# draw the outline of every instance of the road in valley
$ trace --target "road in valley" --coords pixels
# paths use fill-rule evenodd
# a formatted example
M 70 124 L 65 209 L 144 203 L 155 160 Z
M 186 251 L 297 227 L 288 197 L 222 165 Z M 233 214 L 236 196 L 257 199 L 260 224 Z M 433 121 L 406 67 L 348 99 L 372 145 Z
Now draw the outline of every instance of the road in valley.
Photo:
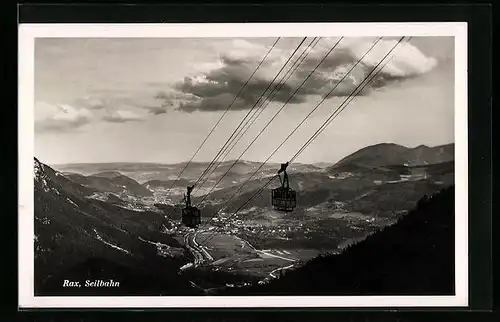
M 193 255 L 194 261 L 193 266 L 198 267 L 202 265 L 214 262 L 214 259 L 204 246 L 199 244 L 200 237 L 203 240 L 199 235 L 200 231 L 189 230 L 191 231 L 186 232 L 184 236 L 184 243 L 186 247 L 191 253 Z M 263 259 L 268 258 L 276 258 L 289 262 L 286 264 L 269 272 L 269 276 L 262 281 L 278 278 L 279 271 L 282 271 L 293 268 L 298 260 L 298 259 L 291 257 L 278 255 L 268 250 L 261 250 L 257 249 L 247 241 L 236 236 L 232 236 L 240 242 L 240 249 L 250 249 L 251 252 L 259 255 L 259 257 Z M 209 289 L 205 289 L 191 282 L 194 287 L 201 289 L 208 294 L 222 288 L 229 287 L 242 287 L 243 285 L 228 285 Z M 234 262 L 232 266 L 238 263 Z
M 294 266 L 294 264 L 293 264 L 283 267 L 278 268 L 270 272 L 269 275 L 273 278 L 277 278 L 277 275 L 276 277 L 275 272 L 282 271 L 286 270 L 287 269 L 293 268 Z
M 213 261 L 213 258 L 204 247 L 199 245 L 196 240 L 197 234 L 198 236 L 199 231 L 189 231 L 184 236 L 184 243 L 186 247 L 192 254 L 194 258 L 194 266 L 198 266 L 208 261 L 209 262 Z

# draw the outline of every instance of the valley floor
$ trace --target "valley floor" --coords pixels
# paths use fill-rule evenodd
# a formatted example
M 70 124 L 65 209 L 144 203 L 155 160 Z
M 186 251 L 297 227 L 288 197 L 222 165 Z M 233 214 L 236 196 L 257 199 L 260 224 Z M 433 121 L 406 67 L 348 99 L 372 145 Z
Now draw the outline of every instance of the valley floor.
M 223 283 L 218 287 L 234 287 L 248 285 L 250 280 L 261 284 L 278 277 L 282 271 L 300 266 L 304 262 L 315 257 L 322 252 L 315 249 L 285 247 L 276 247 L 265 249 L 258 249 L 248 241 L 230 232 L 224 232 L 214 226 L 206 226 L 198 230 L 187 230 L 182 237 L 182 242 L 192 255 L 193 262 L 181 267 L 181 272 L 186 272 L 196 270 L 208 272 L 221 272 L 233 274 L 238 282 L 234 283 Z

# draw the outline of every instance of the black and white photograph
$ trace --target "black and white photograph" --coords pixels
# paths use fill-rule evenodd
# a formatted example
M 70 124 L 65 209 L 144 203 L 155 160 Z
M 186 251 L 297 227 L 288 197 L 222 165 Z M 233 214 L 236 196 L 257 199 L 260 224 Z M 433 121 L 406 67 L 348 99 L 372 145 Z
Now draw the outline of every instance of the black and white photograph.
M 20 180 L 19 271 L 20 303 L 30 307 L 129 306 L 145 307 L 380 306 L 467 306 L 467 145 L 466 23 L 341 24 L 268 24 L 116 25 L 20 26 L 19 101 Z

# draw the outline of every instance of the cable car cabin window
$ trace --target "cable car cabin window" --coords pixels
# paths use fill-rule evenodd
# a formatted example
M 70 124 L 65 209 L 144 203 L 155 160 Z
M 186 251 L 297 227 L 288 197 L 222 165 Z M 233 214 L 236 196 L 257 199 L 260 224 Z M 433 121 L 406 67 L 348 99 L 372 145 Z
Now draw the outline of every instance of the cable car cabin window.
M 190 208 L 186 208 L 182 209 L 182 223 L 187 226 L 190 227 L 197 227 L 201 222 L 201 213 L 199 209 L 195 207 L 188 207 Z
M 272 205 L 275 210 L 286 211 L 292 211 L 296 206 L 296 192 L 290 189 L 286 189 L 282 187 L 280 187 L 272 190 Z

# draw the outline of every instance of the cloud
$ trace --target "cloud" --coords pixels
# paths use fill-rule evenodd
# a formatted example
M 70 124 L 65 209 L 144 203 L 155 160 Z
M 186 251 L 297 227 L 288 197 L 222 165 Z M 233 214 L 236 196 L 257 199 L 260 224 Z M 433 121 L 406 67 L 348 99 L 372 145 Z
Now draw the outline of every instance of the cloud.
M 123 120 L 129 121 L 133 120 L 137 120 L 142 117 L 136 115 L 132 116 L 128 110 L 141 109 L 145 109 L 151 114 L 156 115 L 165 114 L 172 104 L 166 100 L 166 94 L 159 93 L 156 97 L 151 98 L 151 92 L 143 91 L 130 91 L 126 92 L 102 92 L 94 96 L 87 96 L 79 98 L 73 101 L 74 104 L 80 108 L 90 110 L 97 114 L 105 115 L 102 119 L 111 121 L 112 122 L 119 122 Z M 121 112 L 113 112 L 118 106 Z M 121 113 L 124 114 L 122 118 Z
M 167 113 L 169 109 L 182 110 L 187 112 L 191 112 L 196 110 L 200 108 L 192 108 L 197 104 L 201 104 L 203 100 L 202 98 L 192 93 L 179 91 L 172 88 L 164 90 L 157 93 L 154 98 L 159 102 L 159 106 L 150 105 L 145 107 L 151 113 L 157 115 L 163 114 Z M 205 104 L 208 104 L 210 100 L 206 100 Z
M 85 109 L 77 108 L 71 105 L 65 104 L 54 105 L 42 102 L 35 103 L 35 129 L 42 131 L 63 131 L 77 129 L 90 122 L 93 116 L 92 113 Z
M 403 42 L 395 49 L 395 54 L 391 60 L 386 66 L 382 72 L 393 77 L 404 77 L 417 76 L 428 72 L 437 66 L 437 59 L 433 57 L 427 57 L 415 46 L 409 43 Z M 377 55 L 379 59 L 397 43 L 396 39 L 391 41 L 386 41 L 382 42 L 378 49 Z M 377 62 L 371 61 L 371 65 L 375 65 Z
M 78 128 L 93 121 L 101 120 L 106 122 L 117 123 L 145 121 L 146 117 L 133 111 L 138 108 L 134 104 L 140 104 L 140 100 L 136 100 L 132 97 L 125 97 L 103 98 L 88 96 L 74 100 L 72 104 L 62 104 L 56 105 L 40 102 L 36 103 L 35 120 L 37 130 L 57 131 L 70 130 Z M 155 115 L 166 113 L 166 107 L 152 105 L 150 106 L 140 106 Z M 118 109 L 114 106 L 120 106 Z
M 91 109 L 94 110 L 98 110 L 106 108 L 110 103 L 105 99 L 96 97 L 86 96 L 75 100 L 74 104 L 83 108 Z
M 150 107 L 145 107 L 148 111 L 150 113 L 154 115 L 159 115 L 168 113 L 167 112 L 167 107 L 163 106 L 148 106 Z
M 157 98 L 170 104 L 166 105 L 185 112 L 225 110 L 234 99 L 243 85 L 270 48 L 259 43 L 253 43 L 243 40 L 235 40 L 229 50 L 220 54 L 217 62 L 203 64 L 199 74 L 188 76 L 171 87 L 169 95 L 157 95 Z M 323 62 L 296 94 L 291 96 L 338 39 L 328 38 L 321 40 L 282 88 L 271 100 L 283 103 L 287 101 L 291 104 L 305 102 L 310 95 L 325 96 L 342 78 L 365 53 L 373 43 L 374 38 L 347 38 L 342 40 L 337 47 Z M 437 65 L 437 59 L 424 55 L 414 44 L 402 42 L 396 49 L 394 57 L 374 80 L 361 94 L 368 94 L 372 89 L 387 86 L 394 82 L 421 75 L 430 71 Z M 287 49 L 275 48 L 232 105 L 232 110 L 243 110 L 253 107 L 296 47 Z M 395 44 L 397 40 L 382 40 L 373 49 L 332 92 L 331 96 L 348 96 Z M 306 40 L 295 56 L 298 57 L 310 40 Z M 276 81 L 280 81 L 291 62 L 278 77 Z M 292 57 L 292 63 L 297 59 Z
M 117 123 L 121 123 L 138 121 L 142 121 L 146 118 L 143 116 L 139 115 L 134 112 L 127 110 L 113 110 L 115 111 L 110 111 L 102 117 L 103 120 L 108 122 Z

